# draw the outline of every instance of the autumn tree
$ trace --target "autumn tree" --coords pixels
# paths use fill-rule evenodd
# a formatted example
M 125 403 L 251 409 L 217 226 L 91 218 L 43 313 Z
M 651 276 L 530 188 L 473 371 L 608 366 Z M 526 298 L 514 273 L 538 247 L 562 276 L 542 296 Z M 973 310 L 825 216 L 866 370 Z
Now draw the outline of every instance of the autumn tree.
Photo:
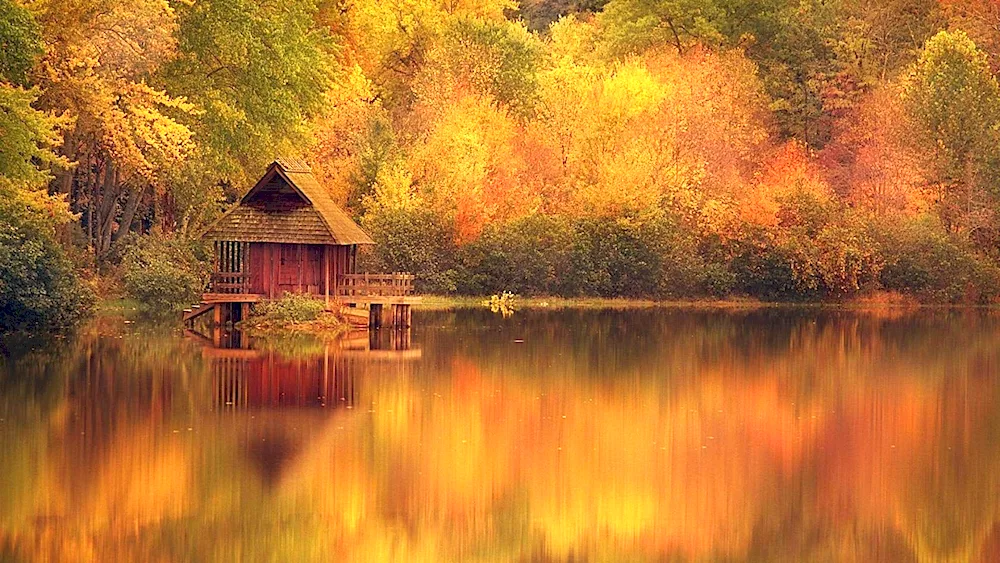
M 322 13 L 328 25 L 344 39 L 346 64 L 359 66 L 374 85 L 378 95 L 390 109 L 405 110 L 414 100 L 413 82 L 424 67 L 432 50 L 442 42 L 443 36 L 455 21 L 470 18 L 482 21 L 504 22 L 504 11 L 512 9 L 517 5 L 509 0 L 359 0 L 355 2 L 342 2 L 339 8 L 330 7 L 331 2 L 325 2 Z
M 537 31 L 546 31 L 548 27 L 562 18 L 572 14 L 598 12 L 607 4 L 607 0 L 519 0 L 516 15 L 523 19 L 528 28 Z
M 71 195 L 74 210 L 82 213 L 88 237 L 99 258 L 132 227 L 142 203 L 163 192 L 173 171 L 186 159 L 193 147 L 191 131 L 177 119 L 179 115 L 194 109 L 183 100 L 169 95 L 149 82 L 156 71 L 176 54 L 174 10 L 167 3 L 149 0 L 110 1 L 92 0 L 69 4 L 58 0 L 40 0 L 32 5 L 42 26 L 46 51 L 35 74 L 42 92 L 38 105 L 47 110 L 62 113 L 73 121 L 60 151 L 73 165 L 57 174 L 56 190 Z
M 1000 68 L 1000 4 L 992 0 L 936 0 L 942 15 L 954 27 L 967 32 L 977 45 L 987 53 L 994 71 Z
M 443 217 L 453 218 L 456 226 L 456 237 L 462 243 L 476 238 L 485 224 L 505 221 L 529 214 L 539 206 L 538 192 L 531 190 L 530 172 L 519 139 L 522 134 L 517 123 L 508 112 L 493 107 L 489 99 L 471 94 L 461 99 L 443 115 L 426 137 L 414 149 L 411 159 L 411 169 L 430 205 Z
M 924 153 L 912 142 L 911 133 L 914 126 L 901 101 L 897 85 L 889 84 L 867 95 L 841 122 L 832 142 L 826 146 L 820 156 L 827 179 L 836 193 L 852 205 L 870 212 L 879 218 L 912 216 L 929 210 L 925 189 Z

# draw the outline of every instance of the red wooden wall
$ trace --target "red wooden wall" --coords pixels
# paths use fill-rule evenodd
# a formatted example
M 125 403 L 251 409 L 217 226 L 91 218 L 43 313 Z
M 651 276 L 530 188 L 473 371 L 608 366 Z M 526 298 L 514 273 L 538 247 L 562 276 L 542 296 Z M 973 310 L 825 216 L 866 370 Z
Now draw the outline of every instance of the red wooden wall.
M 251 243 L 249 252 L 250 292 L 278 298 L 285 293 L 309 293 L 323 296 L 326 292 L 324 265 L 327 260 L 324 254 L 329 253 L 330 281 L 330 295 L 334 295 L 338 276 L 347 273 L 353 273 L 352 246 L 334 246 L 268 243 Z

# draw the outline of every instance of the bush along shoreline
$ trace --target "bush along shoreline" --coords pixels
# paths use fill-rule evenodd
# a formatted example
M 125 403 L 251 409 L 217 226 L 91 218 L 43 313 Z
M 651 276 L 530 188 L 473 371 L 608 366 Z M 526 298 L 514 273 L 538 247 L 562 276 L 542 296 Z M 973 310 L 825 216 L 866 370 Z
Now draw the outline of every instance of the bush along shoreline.
M 496 228 L 487 228 L 476 240 L 458 247 L 444 229 L 404 229 L 406 240 L 372 229 L 377 244 L 359 255 L 359 269 L 415 272 L 419 294 L 442 296 L 444 302 L 509 293 L 524 297 L 550 297 L 566 303 L 617 300 L 703 304 L 713 302 L 785 303 L 978 306 L 995 304 L 1000 291 L 1000 268 L 959 238 L 946 234 L 933 219 L 871 225 L 843 212 L 824 218 L 810 217 L 802 207 L 784 210 L 788 223 L 771 228 L 743 228 L 728 240 L 713 235 L 696 237 L 677 223 L 665 220 L 581 219 L 542 215 L 530 216 Z M 107 270 L 120 281 L 104 284 L 119 288 L 148 316 L 170 316 L 198 301 L 206 280 L 210 262 L 203 243 L 161 236 L 134 236 L 123 244 L 121 266 Z M 292 296 L 256 305 L 243 327 L 259 331 L 283 330 L 336 332 L 345 321 L 323 311 L 324 302 L 307 296 Z
M 287 294 L 280 299 L 252 304 L 249 318 L 237 323 L 237 328 L 252 334 L 267 334 L 304 332 L 329 336 L 338 336 L 350 330 L 350 325 L 340 315 L 326 310 L 325 301 L 306 295 Z
M 67 330 L 94 310 L 95 298 L 93 288 L 85 280 L 57 239 L 56 232 L 71 219 L 64 202 L 41 191 L 12 182 L 0 176 L 0 334 L 15 331 L 32 333 Z
M 995 303 L 1000 293 L 1000 267 L 959 237 L 947 234 L 933 218 L 894 222 L 866 221 L 847 210 L 829 210 L 825 216 L 806 203 L 792 201 L 783 208 L 784 221 L 772 227 L 742 227 L 725 238 L 715 234 L 696 235 L 678 222 L 666 220 L 599 219 L 536 215 L 484 230 L 478 239 L 459 247 L 433 229 L 410 229 L 406 241 L 386 232 L 381 224 L 368 223 L 378 244 L 363 257 L 363 264 L 375 270 L 415 272 L 418 292 L 439 295 L 489 296 L 507 291 L 523 296 L 553 296 L 571 298 L 686 300 L 748 298 L 767 302 L 842 303 L 890 293 L 924 304 L 986 305 Z M 389 223 L 393 225 L 415 218 L 400 214 Z

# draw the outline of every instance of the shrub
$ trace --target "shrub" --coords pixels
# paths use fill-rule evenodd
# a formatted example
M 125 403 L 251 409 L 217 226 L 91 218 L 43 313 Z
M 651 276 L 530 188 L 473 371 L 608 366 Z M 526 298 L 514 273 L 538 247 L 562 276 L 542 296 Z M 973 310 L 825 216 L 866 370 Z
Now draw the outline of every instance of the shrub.
M 480 295 L 497 294 L 507 290 L 526 295 L 551 295 L 557 293 L 567 281 L 571 264 L 574 234 L 572 224 L 563 218 L 538 214 L 523 218 L 506 225 L 492 225 L 486 228 L 479 238 L 462 249 L 460 261 L 463 274 L 459 279 L 458 290 L 462 293 Z
M 366 216 L 366 224 L 379 244 L 369 265 L 374 269 L 413 271 L 422 283 L 418 290 L 488 295 L 508 290 L 525 295 L 574 295 L 646 297 L 685 296 L 726 293 L 732 285 L 731 273 L 720 263 L 707 264 L 701 257 L 696 239 L 670 219 L 591 218 L 573 219 L 563 216 L 536 214 L 504 224 L 489 225 L 476 240 L 457 250 L 457 260 L 450 264 L 446 258 L 455 250 L 450 230 L 434 223 L 423 211 L 395 211 Z
M 148 312 L 173 312 L 198 301 L 207 281 L 210 268 L 210 257 L 206 245 L 200 241 L 157 235 L 135 236 L 128 239 L 124 246 L 122 265 L 124 287 L 128 296 L 135 300 Z
M 833 296 L 853 294 L 868 289 L 873 289 L 877 286 L 883 265 L 881 254 L 874 239 L 864 225 L 845 219 L 844 222 L 827 225 L 820 231 L 814 241 L 816 249 L 815 257 L 816 263 L 815 269 L 819 286 L 825 294 Z
M 643 238 L 641 225 L 624 219 L 619 220 L 600 218 L 582 220 L 577 223 L 572 255 L 571 273 L 563 285 L 565 295 L 593 295 L 605 297 L 625 296 L 629 297 L 648 296 L 657 292 L 661 261 L 649 241 Z
M 287 293 L 281 299 L 265 301 L 253 305 L 251 317 L 248 324 L 252 326 L 279 326 L 317 321 L 326 309 L 323 301 L 308 295 Z
M 571 272 L 562 287 L 564 294 L 591 295 L 606 297 L 674 297 L 704 294 L 710 282 L 710 271 L 698 252 L 697 241 L 685 232 L 683 227 L 669 218 L 640 220 L 632 219 L 597 218 L 579 220 L 576 225 Z
M 361 256 L 361 270 L 368 269 L 373 271 L 396 272 L 403 271 L 413 273 L 416 278 L 415 283 L 417 291 L 435 293 L 448 293 L 456 290 L 456 276 L 453 266 L 453 259 L 457 251 L 454 242 L 454 231 L 451 224 L 438 218 L 432 211 L 420 208 L 398 209 L 378 206 L 366 213 L 361 222 L 376 243 L 373 250 Z
M 47 327 L 66 328 L 90 312 L 94 303 L 94 296 L 90 288 L 82 283 L 72 265 L 56 242 L 46 237 L 34 238 L 13 224 L 0 219 L 0 331 L 15 329 L 33 330 Z
M 878 247 L 866 224 L 850 210 L 833 201 L 828 201 L 808 193 L 796 193 L 782 200 L 778 214 L 779 224 L 771 227 L 747 225 L 734 242 L 730 266 L 741 292 L 764 299 L 805 299 L 821 297 L 842 297 L 877 286 L 882 260 Z
M 915 294 L 924 301 L 955 303 L 988 302 L 1000 293 L 1000 269 L 973 250 L 970 244 L 948 234 L 936 219 L 928 217 L 917 221 L 910 221 L 884 225 L 879 231 L 878 242 L 885 264 L 880 277 L 882 285 L 885 289 Z
M 779 244 L 772 232 L 760 227 L 748 227 L 731 243 L 732 257 L 729 266 L 735 280 L 734 287 L 742 293 L 765 299 L 783 299 L 803 294 L 807 289 L 800 284 L 801 273 L 796 275 L 795 259 L 792 250 Z
M 25 190 L 0 176 L 0 332 L 11 330 L 36 330 L 46 328 L 66 328 L 90 312 L 94 303 L 94 294 L 81 280 L 61 246 L 56 242 L 54 231 L 59 216 L 65 213 L 64 204 L 48 197 L 45 193 Z

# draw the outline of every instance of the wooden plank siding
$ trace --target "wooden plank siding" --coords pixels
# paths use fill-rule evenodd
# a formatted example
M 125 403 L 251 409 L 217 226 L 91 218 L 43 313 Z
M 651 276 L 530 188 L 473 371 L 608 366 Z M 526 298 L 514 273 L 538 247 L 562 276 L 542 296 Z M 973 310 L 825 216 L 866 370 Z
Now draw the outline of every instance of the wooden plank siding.
M 351 246 L 316 245 L 306 245 L 275 243 L 249 243 L 249 275 L 248 292 L 276 299 L 286 293 L 303 293 L 323 296 L 327 294 L 336 295 L 336 282 L 342 275 L 353 271 L 352 250 Z M 329 271 L 323 271 L 328 264 Z M 330 287 L 326 288 L 329 280 Z

